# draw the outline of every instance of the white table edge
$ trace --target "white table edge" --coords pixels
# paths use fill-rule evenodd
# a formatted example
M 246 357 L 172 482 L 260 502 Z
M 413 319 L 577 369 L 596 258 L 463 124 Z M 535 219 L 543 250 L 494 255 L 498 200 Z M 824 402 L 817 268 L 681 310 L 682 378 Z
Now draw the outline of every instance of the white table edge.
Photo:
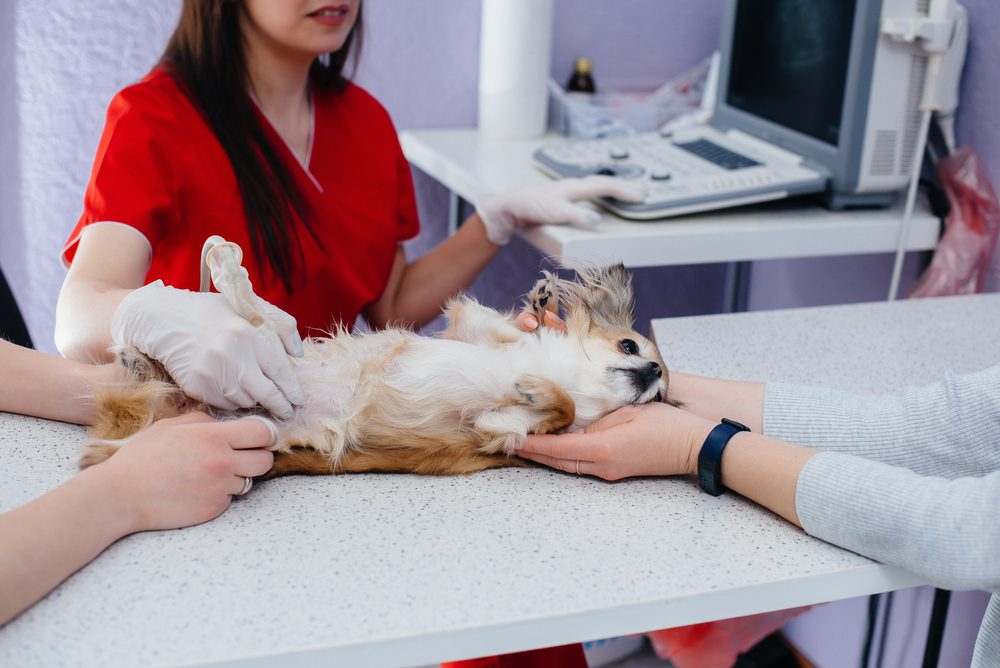
M 223 668 L 260 667 L 304 668 L 321 664 L 364 665 L 373 668 L 399 668 L 541 648 L 645 632 L 703 622 L 824 603 L 837 600 L 925 585 L 925 580 L 897 568 L 872 562 L 849 570 L 790 579 L 779 583 L 766 583 L 706 592 L 696 592 L 668 600 L 653 600 L 568 614 L 521 619 L 514 622 L 383 640 L 371 640 L 356 644 L 324 647 L 190 664 Z

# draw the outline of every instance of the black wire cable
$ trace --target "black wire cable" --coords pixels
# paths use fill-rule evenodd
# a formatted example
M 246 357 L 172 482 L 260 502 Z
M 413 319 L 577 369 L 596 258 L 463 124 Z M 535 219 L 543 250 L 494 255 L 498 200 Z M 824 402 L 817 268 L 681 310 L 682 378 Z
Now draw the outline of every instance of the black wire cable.
M 946 621 L 950 602 L 951 591 L 935 588 L 931 615 L 929 624 L 923 664 L 923 668 L 938 668 Z
M 869 595 L 867 621 L 867 628 L 861 657 L 860 668 L 869 668 L 872 645 L 878 614 L 880 594 Z
M 878 650 L 876 658 L 876 668 L 882 667 L 892 609 L 894 596 L 894 592 L 888 592 L 886 595 L 882 618 L 882 627 L 880 631 L 880 636 Z

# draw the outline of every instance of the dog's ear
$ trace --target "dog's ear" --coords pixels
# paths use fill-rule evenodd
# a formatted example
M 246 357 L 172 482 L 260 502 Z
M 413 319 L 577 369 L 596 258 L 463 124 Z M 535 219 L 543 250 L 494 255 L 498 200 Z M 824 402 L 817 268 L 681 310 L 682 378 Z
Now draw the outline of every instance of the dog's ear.
M 594 327 L 607 331 L 631 330 L 634 322 L 634 297 L 629 273 L 622 264 L 599 267 L 577 267 L 578 280 L 574 283 L 560 281 L 560 291 L 564 294 L 568 321 L 576 326 L 577 331 L 585 332 Z

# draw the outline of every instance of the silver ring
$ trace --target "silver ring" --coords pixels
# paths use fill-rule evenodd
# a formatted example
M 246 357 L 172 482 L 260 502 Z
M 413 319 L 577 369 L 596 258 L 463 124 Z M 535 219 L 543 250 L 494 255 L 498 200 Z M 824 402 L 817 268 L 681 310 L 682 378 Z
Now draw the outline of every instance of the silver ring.
M 242 489 L 236 496 L 241 496 L 247 494 L 253 486 L 253 479 L 250 477 L 245 477 L 244 485 Z
M 580 468 L 580 460 L 576 460 L 576 473 L 577 475 L 581 475 Z

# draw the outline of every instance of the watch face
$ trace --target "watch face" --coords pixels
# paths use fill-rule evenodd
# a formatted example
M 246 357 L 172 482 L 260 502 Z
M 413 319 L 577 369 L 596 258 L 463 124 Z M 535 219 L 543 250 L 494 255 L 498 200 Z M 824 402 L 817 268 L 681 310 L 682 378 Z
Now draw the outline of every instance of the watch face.
M 728 425 L 741 431 L 751 431 L 748 427 L 737 421 L 726 418 L 722 418 L 721 422 Z

